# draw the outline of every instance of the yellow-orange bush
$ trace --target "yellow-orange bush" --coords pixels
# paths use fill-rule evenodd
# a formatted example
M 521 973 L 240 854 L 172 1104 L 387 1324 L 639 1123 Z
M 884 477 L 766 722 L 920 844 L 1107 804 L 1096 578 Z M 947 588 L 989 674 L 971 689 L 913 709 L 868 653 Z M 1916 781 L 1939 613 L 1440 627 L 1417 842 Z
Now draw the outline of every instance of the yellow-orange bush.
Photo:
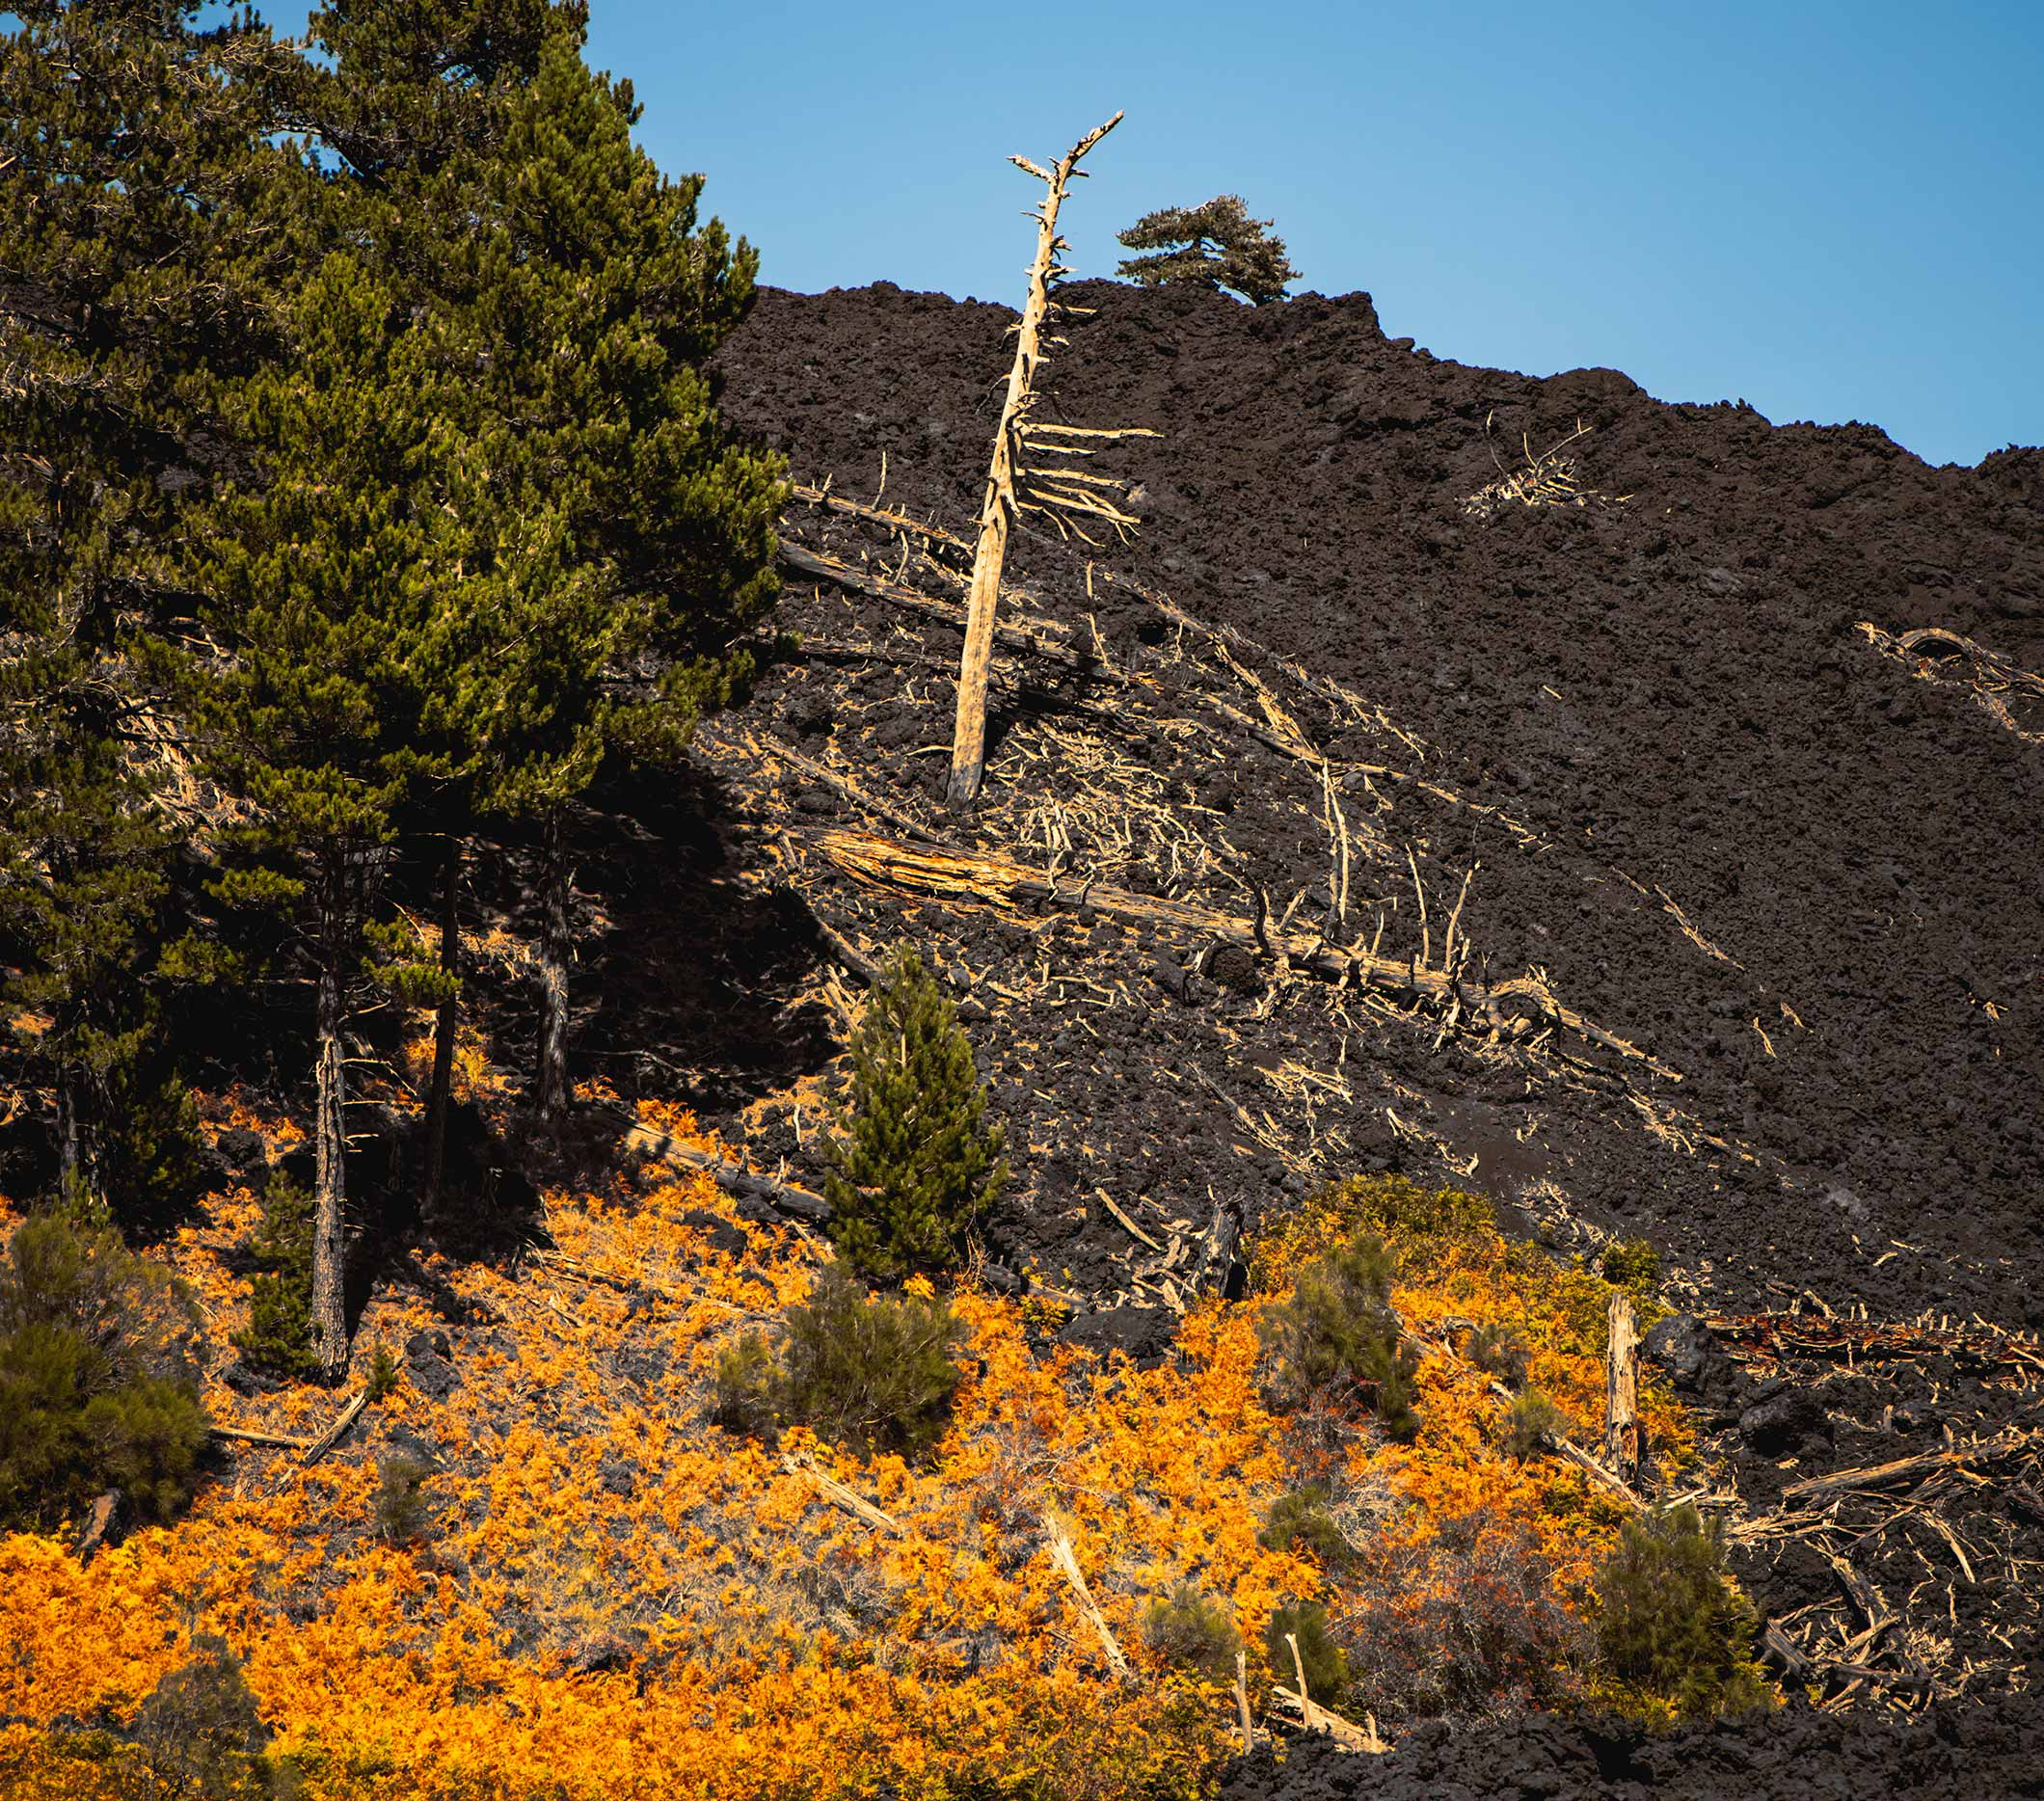
M 549 1194 L 546 1208 L 564 1261 L 437 1270 L 488 1324 L 456 1334 L 457 1386 L 442 1401 L 402 1384 L 328 1461 L 307 1470 L 282 1452 L 234 1449 L 230 1467 L 177 1525 L 139 1534 L 82 1568 L 59 1542 L 0 1539 L 0 1715 L 27 1721 L 123 1719 L 202 1631 L 221 1634 L 240 1654 L 264 1715 L 316 1797 L 593 1797 L 980 1792 L 1110 1798 L 1199 1792 L 1231 1740 L 1221 1696 L 1159 1669 L 1141 1633 L 1150 1604 L 1187 1578 L 1225 1603 L 1251 1649 L 1281 1603 L 1330 1595 L 1310 1558 L 1258 1545 L 1258 1522 L 1297 1474 L 1257 1388 L 1256 1306 L 1206 1306 L 1183 1321 L 1179 1357 L 1144 1372 L 1033 1341 L 1015 1304 L 968 1289 L 955 1304 L 970 1334 L 954 1417 L 928 1468 L 882 1456 L 864 1465 L 795 1431 L 774 1455 L 706 1423 L 719 1348 L 807 1292 L 819 1251 L 796 1232 L 754 1228 L 746 1258 L 720 1255 L 684 1216 L 730 1212 L 715 1189 L 693 1177 L 638 1196 Z M 1609 1548 L 1614 1521 L 1577 1478 L 1504 1455 L 1482 1377 L 1443 1346 L 1422 1359 L 1419 1437 L 1395 1449 L 1359 1436 L 1354 1474 L 1386 1489 L 1382 1544 L 1406 1556 L 1477 1512 L 1522 1535 L 1573 1580 Z M 1541 1270 L 1489 1230 L 1465 1233 L 1400 1282 L 1393 1299 L 1411 1328 L 1509 1319 L 1527 1340 L 1536 1379 L 1581 1426 L 1592 1424 L 1600 1377 L 1574 1275 Z M 428 1483 L 436 1529 L 417 1547 L 384 1544 L 371 1520 L 378 1450 L 392 1426 L 438 1445 L 445 1467 Z M 246 1310 L 246 1284 L 219 1263 L 252 1220 L 253 1198 L 237 1192 L 169 1248 L 228 1336 Z M 65 1743 L 18 1726 L 0 1734 L 0 1780 L 23 1796 L 112 1792 L 114 1764 L 72 1760 Z M 333 1392 L 299 1388 L 249 1402 L 217 1383 L 206 1397 L 217 1420 L 315 1432 L 337 1407 Z M 1145 1680 L 1116 1681 L 1047 1548 L 1051 1519 L 1068 1536 L 1094 1598 Z M 414 1294 L 376 1297 L 358 1331 L 359 1357 L 439 1323 Z M 832 1504 L 811 1468 L 848 1484 L 900 1525 L 889 1532 Z M 1673 1410 L 1650 1391 L 1649 1421 L 1664 1446 L 1681 1441 Z M 1281 1280 L 1282 1244 L 1264 1259 L 1266 1281 Z

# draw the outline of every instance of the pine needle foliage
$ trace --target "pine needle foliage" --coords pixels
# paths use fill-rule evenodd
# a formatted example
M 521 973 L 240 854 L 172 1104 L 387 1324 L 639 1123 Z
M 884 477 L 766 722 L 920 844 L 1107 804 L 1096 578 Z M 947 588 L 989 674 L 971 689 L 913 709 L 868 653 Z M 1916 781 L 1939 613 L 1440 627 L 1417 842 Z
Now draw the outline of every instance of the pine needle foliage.
M 1180 1580 L 1167 1597 L 1152 1603 L 1143 1619 L 1143 1641 L 1170 1665 L 1220 1686 L 1233 1681 L 1235 1654 L 1242 1642 L 1230 1608 L 1189 1580 Z
M 1401 1326 L 1389 1299 L 1395 1272 L 1392 1256 L 1380 1240 L 1360 1232 L 1299 1272 L 1290 1299 L 1266 1310 L 1257 1327 L 1271 1364 L 1271 1397 L 1280 1406 L 1297 1409 L 1317 1397 L 1358 1397 L 1375 1412 L 1392 1438 L 1411 1438 L 1418 1427 L 1412 1408 L 1416 1357 L 1401 1344 Z
M 1273 221 L 1251 219 L 1241 196 L 1220 195 L 1198 206 L 1167 208 L 1148 213 L 1118 236 L 1123 248 L 1147 253 L 1121 261 L 1116 272 L 1145 286 L 1193 286 L 1232 291 L 1258 306 L 1283 298 L 1284 286 L 1300 273 L 1290 264 L 1284 241 L 1270 231 Z
M 148 1522 L 170 1518 L 191 1495 L 206 1426 L 188 1357 L 195 1322 L 169 1274 L 126 1250 L 114 1230 L 45 1214 L 18 1226 L 0 1271 L 0 1526 L 54 1526 L 106 1489 L 119 1488 L 132 1516 Z
M 873 1299 L 842 1260 L 822 1269 L 807 1302 L 789 1307 L 776 1341 L 759 1333 L 744 1333 L 719 1359 L 715 1419 L 730 1428 L 768 1438 L 784 1426 L 801 1426 L 864 1457 L 886 1452 L 913 1460 L 927 1454 L 941 1436 L 961 1373 L 952 1357 L 965 1331 L 947 1305 L 926 1292 Z
M 1288 1638 L 1296 1642 L 1309 1700 L 1331 1706 L 1351 1681 L 1347 1655 L 1331 1636 L 1328 1609 L 1319 1602 L 1306 1601 L 1278 1607 L 1272 1615 L 1266 1635 L 1266 1650 L 1278 1679 L 1288 1687 L 1298 1679 Z
M 163 1677 L 143 1702 L 132 1728 L 142 1770 L 147 1773 L 149 1795 L 173 1801 L 234 1801 L 291 1791 L 282 1768 L 260 1756 L 271 1737 L 238 1658 L 223 1638 L 202 1633 L 192 1641 L 193 1657 Z
M 1752 1605 L 1727 1578 L 1721 1521 L 1705 1522 L 1694 1507 L 1683 1505 L 1626 1520 L 1619 1547 L 1596 1577 L 1599 1647 L 1604 1663 L 1622 1686 L 1618 1700 L 1635 1711 L 1668 1712 L 1681 1719 L 1745 1711 L 1767 1705 L 1770 1692 L 1750 1653 L 1760 1621 Z
M 273 1171 L 265 1194 L 263 1217 L 250 1247 L 262 1271 L 254 1278 L 249 1326 L 231 1339 L 250 1368 L 287 1380 L 309 1379 L 322 1368 L 314 1351 L 311 1307 L 314 1218 L 312 1197 L 280 1171 Z
M 847 1113 L 831 1144 L 825 1193 L 833 1207 L 831 1234 L 840 1252 L 869 1276 L 882 1279 L 955 1267 L 962 1259 L 971 1228 L 996 1202 L 1009 1175 L 1000 1127 L 985 1120 L 985 1097 L 975 1067 L 972 1048 L 953 1007 L 914 950 L 903 946 L 890 961 L 853 1038 Z

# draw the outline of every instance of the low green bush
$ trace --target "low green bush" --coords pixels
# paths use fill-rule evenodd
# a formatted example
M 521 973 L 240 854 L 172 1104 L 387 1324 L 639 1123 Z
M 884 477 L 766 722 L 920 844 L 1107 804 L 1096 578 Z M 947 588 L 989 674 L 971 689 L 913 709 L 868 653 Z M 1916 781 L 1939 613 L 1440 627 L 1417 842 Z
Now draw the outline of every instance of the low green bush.
M 271 1738 L 244 1675 L 241 1662 L 222 1638 L 202 1634 L 193 1640 L 194 1656 L 163 1676 L 138 1709 L 131 1733 L 148 1795 L 186 1801 L 256 1801 L 256 1797 L 283 1797 L 300 1791 L 291 1766 L 262 1755 Z
M 1506 1411 L 1501 1440 L 1509 1455 L 1522 1463 L 1542 1453 L 1548 1434 L 1560 1434 L 1566 1427 L 1566 1416 L 1550 1398 L 1538 1390 L 1527 1390 L 1515 1398 Z
M 249 1325 L 231 1339 L 251 1369 L 287 1380 L 303 1380 L 322 1373 L 323 1366 L 314 1352 L 311 1313 L 314 1216 L 313 1197 L 279 1170 L 272 1170 L 265 1194 L 263 1217 L 248 1247 L 262 1270 L 253 1281 Z
M 1312 1555 L 1329 1576 L 1336 1576 L 1354 1561 L 1356 1554 L 1329 1508 L 1330 1495 L 1326 1485 L 1312 1484 L 1279 1496 L 1272 1505 L 1258 1533 L 1258 1543 L 1266 1548 L 1280 1551 L 1304 1551 Z
M 364 1379 L 364 1391 L 369 1404 L 379 1404 L 386 1399 L 399 1386 L 402 1380 L 402 1368 L 386 1346 L 379 1344 L 374 1348 Z
M 1621 1686 L 1621 1695 L 1648 1705 L 1659 1703 L 1681 1719 L 1746 1711 L 1768 1704 L 1772 1692 L 1752 1655 L 1759 1616 L 1726 1575 L 1721 1521 L 1705 1522 L 1694 1507 L 1686 1505 L 1637 1516 L 1624 1523 L 1620 1546 L 1595 1577 L 1598 1644 L 1601 1663 Z
M 1173 1667 L 1219 1684 L 1232 1684 L 1235 1672 L 1235 1656 L 1242 1641 L 1229 1609 L 1187 1579 L 1176 1584 L 1168 1598 L 1153 1602 L 1145 1614 L 1143 1628 L 1144 1642 Z
M 1523 1338 L 1512 1328 L 1497 1323 L 1479 1328 L 1471 1336 L 1466 1351 L 1467 1360 L 1509 1387 L 1517 1389 L 1524 1385 L 1530 1366 L 1530 1351 Z
M 1262 1312 L 1257 1331 L 1270 1363 L 1268 1397 L 1278 1409 L 1296 1409 L 1316 1398 L 1358 1397 L 1376 1413 L 1392 1438 L 1409 1439 L 1418 1429 L 1412 1409 L 1417 1355 L 1401 1343 L 1401 1326 L 1388 1301 L 1395 1266 L 1383 1242 L 1360 1232 L 1299 1272 L 1291 1297 Z
M 1297 1681 L 1290 1640 L 1296 1642 L 1309 1699 L 1331 1706 L 1350 1683 L 1348 1656 L 1331 1636 L 1328 1610 L 1319 1602 L 1302 1602 L 1278 1608 L 1273 1614 L 1266 1634 L 1266 1646 L 1276 1677 L 1287 1688 Z
M 1650 1299 L 1657 1289 L 1660 1269 L 1658 1252 L 1648 1240 L 1637 1237 L 1612 1241 L 1604 1247 L 1598 1262 L 1604 1279 L 1613 1286 L 1627 1289 L 1640 1299 Z
M 116 1231 L 51 1215 L 29 1219 L 16 1229 L 0 1274 L 0 1525 L 49 1528 L 77 1514 L 99 1492 L 120 1488 L 129 1517 L 146 1522 L 165 1519 L 190 1497 L 207 1425 L 189 1357 L 196 1323 L 181 1291 L 166 1271 L 126 1250 Z
M 374 1502 L 374 1516 L 380 1535 L 391 1546 L 412 1543 L 425 1536 L 431 1522 L 431 1508 L 423 1487 L 434 1471 L 431 1464 L 407 1451 L 399 1450 L 387 1455 L 378 1464 L 379 1481 Z
M 874 1300 L 843 1260 L 822 1269 L 807 1301 L 788 1308 L 777 1333 L 746 1332 L 726 1349 L 719 1360 L 713 1419 L 730 1429 L 769 1438 L 782 1426 L 804 1426 L 864 1457 L 892 1452 L 912 1460 L 927 1454 L 942 1435 L 960 1374 L 953 1356 L 964 1333 L 963 1326 L 941 1300 L 911 1294 Z

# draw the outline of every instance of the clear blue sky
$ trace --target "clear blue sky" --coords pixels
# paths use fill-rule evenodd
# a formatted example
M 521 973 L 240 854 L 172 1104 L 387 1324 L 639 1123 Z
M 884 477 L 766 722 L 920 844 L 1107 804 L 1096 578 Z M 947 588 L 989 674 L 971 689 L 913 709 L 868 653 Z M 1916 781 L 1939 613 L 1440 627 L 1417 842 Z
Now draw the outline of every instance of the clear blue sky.
M 1665 399 L 1746 398 L 1775 421 L 1870 419 L 1929 461 L 1973 461 L 2008 443 L 2044 443 L 2044 0 L 1950 0 L 1941 7 L 1878 0 L 1629 0 L 1209 4 L 1207 0 L 1102 0 L 1060 10 L 917 0 L 868 6 L 780 0 L 677 6 L 655 0 L 593 0 L 591 61 L 632 79 L 645 107 L 640 139 L 664 169 L 707 173 L 706 205 L 762 248 L 764 280 L 805 292 L 875 281 L 1017 303 L 1036 187 L 1004 161 L 1014 150 L 1046 160 L 1119 107 L 1128 117 L 1093 153 L 1065 219 L 1081 274 L 1113 274 L 1116 232 L 1143 211 L 1236 190 L 1286 238 L 1305 289 L 1372 292 L 1387 330 L 1455 359 L 1543 374 L 1585 364 L 1615 365 Z

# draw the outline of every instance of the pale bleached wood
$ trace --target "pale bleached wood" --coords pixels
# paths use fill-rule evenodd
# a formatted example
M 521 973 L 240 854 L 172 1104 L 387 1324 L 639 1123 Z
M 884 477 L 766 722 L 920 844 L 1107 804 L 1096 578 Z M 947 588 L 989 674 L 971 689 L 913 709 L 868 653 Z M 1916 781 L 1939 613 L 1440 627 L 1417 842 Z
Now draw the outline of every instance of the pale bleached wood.
M 1643 1429 L 1638 1418 L 1638 1371 L 1639 1344 L 1631 1300 L 1622 1292 L 1611 1299 L 1608 1317 L 1609 1334 L 1604 1461 L 1628 1483 L 1636 1476 L 1643 1452 Z
M 1021 426 L 1029 411 L 1036 370 L 1042 356 L 1042 328 L 1050 307 L 1050 287 L 1058 273 L 1057 254 L 1064 246 L 1056 229 L 1059 213 L 1079 161 L 1121 121 L 1119 111 L 1073 146 L 1050 172 L 1018 155 L 1009 160 L 1046 183 L 1045 199 L 1037 212 L 1037 241 L 982 506 L 967 611 L 966 637 L 959 677 L 948 798 L 955 807 L 976 800 L 983 782 L 986 693 L 1000 582 L 1009 530 L 1018 506 L 1015 477 Z

